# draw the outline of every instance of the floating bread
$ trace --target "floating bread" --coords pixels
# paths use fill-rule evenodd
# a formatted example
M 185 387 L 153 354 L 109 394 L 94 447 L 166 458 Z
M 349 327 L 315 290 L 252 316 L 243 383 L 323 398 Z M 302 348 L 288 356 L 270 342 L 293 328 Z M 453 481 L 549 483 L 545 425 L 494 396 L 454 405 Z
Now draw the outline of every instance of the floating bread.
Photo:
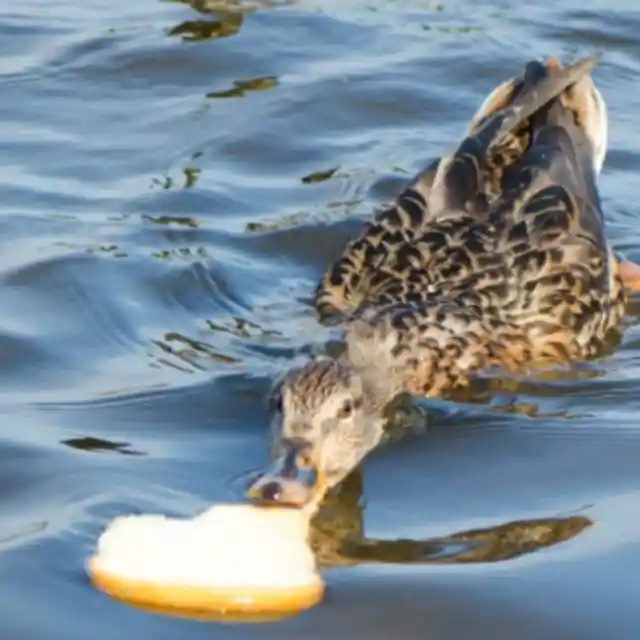
M 318 603 L 323 596 L 324 584 L 316 569 L 315 558 L 308 544 L 309 515 L 296 508 L 222 504 L 215 505 L 193 519 L 176 519 L 158 515 L 142 515 L 119 517 L 112 522 L 98 540 L 96 554 L 87 562 L 87 569 L 94 586 L 115 598 L 146 609 L 198 618 L 223 619 L 281 618 L 297 613 Z

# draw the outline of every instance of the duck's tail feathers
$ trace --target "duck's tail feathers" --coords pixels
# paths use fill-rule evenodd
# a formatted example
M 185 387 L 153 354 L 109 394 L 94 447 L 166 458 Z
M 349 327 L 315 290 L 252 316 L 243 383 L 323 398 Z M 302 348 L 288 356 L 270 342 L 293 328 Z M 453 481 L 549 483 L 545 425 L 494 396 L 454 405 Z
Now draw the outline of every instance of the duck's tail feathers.
M 478 138 L 481 145 L 486 145 L 485 155 L 490 156 L 492 151 L 503 143 L 506 136 L 538 111 L 588 75 L 598 62 L 600 56 L 596 54 L 582 59 L 566 68 L 555 66 L 545 66 L 538 62 L 530 62 L 526 67 L 522 89 L 515 97 L 511 103 L 491 117 L 480 127 L 473 137 Z
M 582 125 L 593 147 L 593 155 L 594 167 L 597 175 L 601 172 L 608 148 L 608 118 L 607 107 L 602 94 L 595 85 L 589 74 L 582 77 L 575 85 L 565 92 L 564 101 L 566 107 L 572 108 L 575 113 L 577 122 Z M 476 135 L 480 127 L 486 122 L 488 118 L 507 108 L 516 95 L 522 91 L 524 79 L 520 77 L 503 82 L 490 93 L 480 106 L 472 118 L 468 128 L 468 136 Z M 554 69 L 562 69 L 556 58 L 551 57 L 545 64 L 546 70 L 545 74 Z M 597 63 L 599 58 L 597 54 L 578 62 L 592 61 L 592 69 Z
M 487 180 L 492 178 L 493 163 L 499 170 L 502 162 L 497 159 L 499 149 L 538 112 L 575 85 L 584 81 L 590 83 L 589 102 L 585 100 L 581 110 L 589 136 L 594 145 L 594 163 L 601 167 L 606 147 L 606 110 L 601 96 L 589 78 L 589 74 L 598 62 L 600 56 L 596 54 L 584 58 L 563 69 L 553 58 L 545 64 L 537 61 L 529 62 L 520 78 L 501 85 L 490 94 L 474 117 L 468 134 L 452 155 L 443 158 L 434 181 L 430 206 L 431 210 L 467 210 L 486 205 Z M 530 141 L 523 136 L 521 154 Z

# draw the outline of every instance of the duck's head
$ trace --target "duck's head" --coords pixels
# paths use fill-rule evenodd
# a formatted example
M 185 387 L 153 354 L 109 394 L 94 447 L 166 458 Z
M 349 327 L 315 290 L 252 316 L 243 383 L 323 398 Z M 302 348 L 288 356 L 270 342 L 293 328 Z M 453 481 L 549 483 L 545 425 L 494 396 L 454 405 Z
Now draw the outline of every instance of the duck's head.
M 312 361 L 290 372 L 276 388 L 271 401 L 274 413 L 272 428 L 272 453 L 273 465 L 248 487 L 247 496 L 257 502 L 288 504 L 302 507 L 318 505 L 327 491 L 342 481 L 381 440 L 384 426 L 383 405 L 375 390 L 363 374 L 350 365 L 327 358 Z

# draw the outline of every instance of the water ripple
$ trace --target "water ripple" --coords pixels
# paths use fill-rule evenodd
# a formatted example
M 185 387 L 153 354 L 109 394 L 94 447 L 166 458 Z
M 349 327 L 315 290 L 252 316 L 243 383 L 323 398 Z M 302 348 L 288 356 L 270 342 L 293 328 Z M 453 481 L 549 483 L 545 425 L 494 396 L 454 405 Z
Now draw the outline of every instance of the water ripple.
M 620 1 L 591 5 L 565 0 L 554 6 L 503 2 L 244 0 L 50 2 L 28 0 L 0 10 L 3 98 L 0 104 L 0 134 L 5 150 L 0 180 L 0 388 L 1 588 L 2 636 L 39 639 L 132 636 L 167 638 L 251 637 L 251 628 L 205 626 L 142 614 L 116 604 L 89 588 L 81 566 L 104 523 L 120 513 L 150 511 L 189 515 L 213 500 L 237 500 L 248 475 L 266 462 L 269 417 L 264 398 L 272 378 L 334 334 L 319 326 L 310 300 L 319 276 L 371 211 L 393 196 L 413 172 L 450 147 L 481 99 L 530 56 L 573 56 L 601 48 L 605 58 L 594 74 L 610 108 L 610 150 L 602 177 L 603 202 L 614 247 L 640 258 L 635 172 L 640 166 L 640 140 L 635 128 L 638 16 Z M 360 475 L 343 486 L 314 525 L 316 550 L 327 571 L 328 595 L 323 605 L 285 624 L 259 627 L 263 637 L 410 638 L 575 638 L 632 637 L 638 624 L 635 566 L 640 550 L 632 518 L 640 489 L 638 403 L 638 303 L 634 299 L 624 339 L 596 362 L 525 380 L 503 377 L 478 380 L 466 396 L 414 406 L 402 416 L 412 428 L 371 456 Z

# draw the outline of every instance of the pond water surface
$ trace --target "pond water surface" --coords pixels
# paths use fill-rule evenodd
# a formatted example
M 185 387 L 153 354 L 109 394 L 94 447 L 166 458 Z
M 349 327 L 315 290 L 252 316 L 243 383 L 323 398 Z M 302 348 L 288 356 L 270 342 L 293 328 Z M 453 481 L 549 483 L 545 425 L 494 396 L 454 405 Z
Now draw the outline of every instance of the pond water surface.
M 448 0 L 291 0 L 287 1 L 23 0 L 0 8 L 0 416 L 0 637 L 19 640 L 260 638 L 597 639 L 634 640 L 640 624 L 640 336 L 633 305 L 622 345 L 565 379 L 537 380 L 494 390 L 477 403 L 436 403 L 426 428 L 375 452 L 317 524 L 315 543 L 326 569 L 327 597 L 318 607 L 283 623 L 255 626 L 208 624 L 150 615 L 119 604 L 90 588 L 82 565 L 103 525 L 116 514 L 144 511 L 190 514 L 213 501 L 238 499 L 245 475 L 266 463 L 268 415 L 262 399 L 271 379 L 301 350 L 324 339 L 308 299 L 324 268 L 373 209 L 392 196 L 414 172 L 453 143 L 485 95 L 532 57 L 558 56 L 564 61 L 599 49 L 605 55 L 594 76 L 610 107 L 610 149 L 601 182 L 609 234 L 617 249 L 640 260 L 640 136 L 637 131 L 640 13 L 621 0 L 539 2 Z

